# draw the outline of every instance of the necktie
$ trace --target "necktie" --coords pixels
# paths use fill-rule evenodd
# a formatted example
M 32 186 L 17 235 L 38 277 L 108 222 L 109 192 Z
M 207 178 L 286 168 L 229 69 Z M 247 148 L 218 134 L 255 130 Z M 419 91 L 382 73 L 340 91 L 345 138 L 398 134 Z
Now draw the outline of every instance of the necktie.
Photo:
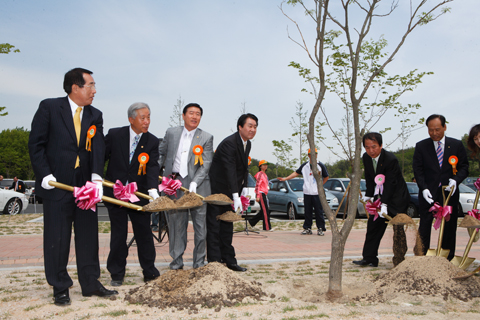
M 377 164 L 377 163 L 376 159 L 372 159 L 373 162 L 374 172 L 376 172 Z
M 181 159 L 180 168 L 180 172 L 179 172 L 182 178 L 185 178 L 188 174 L 188 150 L 189 146 L 188 141 L 189 135 L 187 132 L 184 137 L 182 148 Z
M 130 149 L 129 159 L 129 163 L 131 163 L 131 161 L 135 152 L 137 146 L 140 139 L 140 136 L 138 135 L 136 135 Z
M 77 141 L 77 146 L 79 146 L 80 135 L 81 129 L 81 124 L 80 115 L 82 108 L 80 107 L 78 107 L 73 118 L 74 125 Z M 77 155 L 75 166 L 75 168 L 78 168 L 80 165 L 79 160 L 79 156 Z
M 443 154 L 444 156 L 443 150 L 441 146 L 441 142 L 439 140 L 438 144 L 437 151 L 436 149 L 437 156 L 439 163 L 441 169 L 443 162 Z
M 244 150 L 246 153 L 246 147 L 247 143 L 246 141 L 243 145 L 244 146 Z

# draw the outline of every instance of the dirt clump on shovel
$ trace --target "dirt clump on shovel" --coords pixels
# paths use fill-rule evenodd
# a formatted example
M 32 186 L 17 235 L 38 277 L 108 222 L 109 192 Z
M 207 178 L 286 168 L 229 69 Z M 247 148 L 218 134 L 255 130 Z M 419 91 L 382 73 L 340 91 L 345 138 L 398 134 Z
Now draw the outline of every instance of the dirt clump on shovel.
M 169 198 L 165 196 L 161 196 L 156 199 L 143 207 L 145 210 L 150 212 L 163 211 L 171 210 L 177 207 L 176 206 L 174 202 L 174 201 Z
M 194 193 L 193 193 L 186 191 L 182 197 L 174 201 L 178 209 L 198 207 L 203 205 L 203 201 Z
M 220 201 L 224 202 L 233 203 L 233 200 L 229 198 L 229 197 L 224 194 L 218 193 L 220 194 L 212 194 L 206 197 L 205 200 L 206 201 Z
M 252 303 L 267 295 L 261 288 L 261 284 L 255 281 L 249 281 L 244 279 L 220 263 L 214 262 L 200 268 L 187 270 L 171 270 L 165 273 L 158 278 L 149 282 L 143 286 L 130 290 L 125 296 L 125 300 L 131 303 L 138 303 L 163 309 L 172 307 L 178 310 L 188 309 L 194 313 L 198 312 L 198 306 L 211 308 L 215 307 L 215 311 L 220 311 L 222 306 L 232 306 L 238 303 Z
M 446 300 L 454 298 L 464 301 L 468 301 L 472 299 L 480 296 L 480 281 L 474 277 L 461 281 L 454 280 L 453 277 L 465 272 L 454 265 L 446 259 L 442 257 L 432 256 L 416 256 L 409 257 L 389 272 L 380 276 L 374 281 L 372 290 L 362 296 L 356 297 L 356 301 L 383 302 L 393 300 L 399 295 L 406 294 L 414 296 L 421 295 L 439 296 Z

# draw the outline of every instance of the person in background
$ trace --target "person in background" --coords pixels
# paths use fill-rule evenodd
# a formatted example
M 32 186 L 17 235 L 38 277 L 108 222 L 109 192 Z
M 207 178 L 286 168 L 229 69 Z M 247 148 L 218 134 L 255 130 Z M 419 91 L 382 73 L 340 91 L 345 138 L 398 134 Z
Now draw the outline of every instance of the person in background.
M 316 225 L 318 230 L 317 234 L 323 237 L 326 230 L 324 216 L 324 211 L 321 204 L 318 192 L 317 184 L 312 172 L 311 157 L 311 151 L 309 148 L 308 153 L 309 161 L 304 163 L 294 172 L 287 177 L 283 178 L 281 177 L 277 179 L 280 181 L 284 181 L 292 179 L 301 175 L 304 177 L 303 193 L 304 193 L 304 201 L 305 219 L 304 221 L 302 235 L 311 235 L 312 233 L 311 227 L 313 223 L 313 208 L 315 211 Z M 327 169 L 323 163 L 319 161 L 317 164 L 317 169 L 323 180 L 323 185 L 329 178 Z M 318 153 L 315 147 L 315 153 Z
M 267 168 L 269 163 L 265 160 L 261 160 L 259 163 L 259 172 L 255 175 L 256 183 L 255 190 L 256 200 L 260 205 L 260 209 L 254 217 L 249 220 L 250 225 L 253 227 L 261 220 L 263 220 L 263 230 L 270 231 L 272 230 L 270 220 L 270 213 L 267 196 L 269 188 L 268 183 L 268 177 L 266 173 Z
M 18 179 L 16 176 L 15 176 L 13 180 L 12 186 L 10 187 L 10 191 L 11 190 L 21 193 L 25 193 L 25 185 L 23 181 Z

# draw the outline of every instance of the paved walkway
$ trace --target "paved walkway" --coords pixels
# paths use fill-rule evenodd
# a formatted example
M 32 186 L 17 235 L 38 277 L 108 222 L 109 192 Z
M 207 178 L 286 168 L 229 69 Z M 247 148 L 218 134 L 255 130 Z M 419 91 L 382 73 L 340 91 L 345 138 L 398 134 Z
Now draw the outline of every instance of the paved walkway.
M 327 231 L 324 236 L 317 236 L 314 229 L 314 235 L 301 235 L 299 231 L 284 231 L 262 232 L 255 234 L 236 233 L 233 238 L 233 244 L 235 248 L 238 262 L 246 264 L 257 263 L 269 263 L 275 261 L 281 261 L 309 259 L 330 259 L 331 245 L 331 231 Z M 5 235 L 0 237 L 0 270 L 24 268 L 29 267 L 43 267 L 43 235 Z M 353 229 L 346 242 L 344 256 L 347 261 L 361 257 L 362 250 L 365 233 L 365 229 Z M 388 227 L 379 249 L 380 264 L 390 262 L 392 254 L 392 243 L 393 229 Z M 155 242 L 157 255 L 156 262 L 157 266 L 168 266 L 171 260 L 168 251 L 168 236 L 161 242 Z M 110 234 L 99 234 L 99 253 L 101 266 L 105 266 L 109 251 Z M 466 229 L 459 228 L 457 234 L 457 255 L 462 255 L 469 238 Z M 191 266 L 193 251 L 193 229 L 191 225 L 189 227 L 187 248 L 184 256 L 185 266 Z M 131 266 L 139 264 L 135 242 L 130 248 L 127 264 Z M 406 255 L 413 255 L 414 235 L 413 231 L 407 231 L 407 240 L 409 249 Z M 480 260 L 480 241 L 472 246 L 469 256 Z M 69 265 L 75 266 L 75 256 L 74 241 L 72 240 Z M 436 248 L 438 233 L 432 231 L 432 248 Z M 132 234 L 128 234 L 131 240 Z

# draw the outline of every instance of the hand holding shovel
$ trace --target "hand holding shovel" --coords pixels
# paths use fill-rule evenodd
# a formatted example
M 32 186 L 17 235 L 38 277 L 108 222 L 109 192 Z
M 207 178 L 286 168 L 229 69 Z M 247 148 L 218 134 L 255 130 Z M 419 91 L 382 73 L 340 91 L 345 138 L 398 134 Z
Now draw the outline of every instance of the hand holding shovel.
M 445 249 L 441 248 L 443 237 L 445 222 L 445 217 L 443 214 L 442 217 L 439 234 L 437 249 L 428 249 L 426 256 L 439 256 L 447 258 L 450 251 L 449 249 Z M 442 193 L 444 201 L 443 205 L 443 209 L 446 209 L 447 206 L 451 196 L 454 190 L 452 187 L 447 198 L 445 200 L 445 189 L 449 186 L 442 186 Z

